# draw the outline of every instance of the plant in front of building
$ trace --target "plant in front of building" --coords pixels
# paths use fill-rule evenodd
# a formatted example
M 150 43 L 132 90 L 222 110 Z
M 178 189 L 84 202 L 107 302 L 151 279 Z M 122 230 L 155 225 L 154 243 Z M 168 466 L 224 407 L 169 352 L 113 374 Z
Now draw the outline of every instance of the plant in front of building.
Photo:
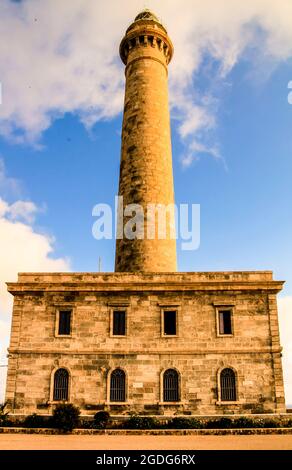
M 53 411 L 52 423 L 54 427 L 61 430 L 65 432 L 70 432 L 79 425 L 79 421 L 80 411 L 78 407 L 77 407 L 72 404 L 58 404 Z
M 203 427 L 203 426 L 200 420 L 193 418 L 175 417 L 169 421 L 167 427 L 171 429 L 199 429 Z
M 11 423 L 10 422 L 8 418 L 8 414 L 9 414 L 7 410 L 7 403 L 4 403 L 0 405 L 0 426 L 7 426 Z
M 246 417 L 241 417 L 234 419 L 232 423 L 232 427 L 236 429 L 239 428 L 255 428 L 257 423 L 255 419 Z
M 277 419 L 266 419 L 268 420 L 264 420 L 263 428 L 277 428 L 281 427 L 281 422 Z
M 32 414 L 27 416 L 23 422 L 23 425 L 28 428 L 42 428 L 47 427 L 43 416 L 38 415 L 35 413 Z
M 207 421 L 207 422 L 205 427 L 208 429 L 229 429 L 233 427 L 233 423 L 231 419 L 229 418 L 221 417 L 223 418 Z
M 94 420 L 93 424 L 94 428 L 99 429 L 105 429 L 109 424 L 110 420 L 110 416 L 108 412 L 106 411 L 98 411 L 94 416 Z
M 132 415 L 125 423 L 124 426 L 127 429 L 155 429 L 159 427 L 159 425 L 158 421 L 151 417 Z

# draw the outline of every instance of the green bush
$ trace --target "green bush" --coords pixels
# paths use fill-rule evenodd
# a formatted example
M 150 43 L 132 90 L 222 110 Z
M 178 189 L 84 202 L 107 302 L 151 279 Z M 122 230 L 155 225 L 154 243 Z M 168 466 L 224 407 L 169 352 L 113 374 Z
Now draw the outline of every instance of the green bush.
M 277 420 L 275 419 L 271 419 L 269 420 L 264 420 L 263 427 L 266 428 L 277 428 L 281 427 L 281 423 Z
M 109 423 L 110 419 L 110 416 L 108 412 L 106 411 L 98 411 L 94 416 L 94 424 L 93 422 L 94 428 L 101 429 L 102 429 L 106 428 Z
M 71 404 L 61 404 L 57 405 L 53 412 L 53 416 L 52 421 L 54 427 L 63 431 L 68 432 L 77 427 L 79 423 L 79 418 L 80 412 L 79 408 Z
M 235 419 L 232 424 L 232 427 L 235 428 L 252 428 L 256 427 L 256 422 L 254 419 L 245 417 L 242 417 Z
M 167 427 L 171 429 L 197 429 L 202 428 L 202 424 L 199 420 L 192 418 L 175 417 L 168 423 Z
M 159 423 L 154 418 L 150 417 L 134 416 L 132 416 L 125 422 L 124 427 L 127 429 L 154 429 L 158 427 L 159 427 Z
M 41 428 L 46 427 L 44 419 L 42 416 L 35 414 L 37 413 L 30 414 L 32 415 L 27 416 L 23 422 L 23 425 L 28 428 Z
M 292 419 L 290 419 L 285 423 L 285 427 L 292 427 Z
M 206 423 L 206 428 L 209 429 L 227 429 L 232 428 L 232 420 L 229 418 L 223 418 L 225 417 L 218 419 L 214 420 L 211 420 Z
M 255 419 L 254 422 L 254 428 L 264 428 L 264 423 L 266 422 L 262 419 Z
M 229 418 L 222 418 L 208 421 L 204 427 L 208 429 L 227 429 L 234 428 L 232 429 L 243 428 L 265 428 L 270 427 L 275 428 L 280 426 L 280 422 L 274 419 L 268 420 L 252 418 L 242 416 L 233 420 Z
M 4 403 L 0 405 L 0 426 L 7 426 L 11 423 L 10 422 L 8 418 L 7 403 Z

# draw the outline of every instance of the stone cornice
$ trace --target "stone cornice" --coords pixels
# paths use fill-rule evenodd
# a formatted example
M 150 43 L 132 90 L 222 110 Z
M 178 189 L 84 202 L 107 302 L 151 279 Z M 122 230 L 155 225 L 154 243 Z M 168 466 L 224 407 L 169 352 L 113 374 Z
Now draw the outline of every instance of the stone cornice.
M 277 293 L 282 290 L 284 282 L 273 280 L 272 271 L 248 271 L 244 272 L 192 272 L 184 273 L 180 272 L 174 273 L 20 273 L 18 277 L 18 282 L 7 282 L 8 291 L 13 294 L 32 292 L 65 292 L 69 291 L 84 292 L 140 292 L 145 291 L 170 292 L 206 291 L 210 292 L 214 291 L 267 291 L 271 293 Z
M 125 348 L 118 350 L 95 350 L 91 351 L 85 350 L 83 351 L 79 349 L 78 350 L 50 349 L 43 349 L 9 348 L 8 350 L 9 354 L 46 354 L 71 355 L 121 355 L 121 354 L 126 356 L 133 355 L 151 356 L 152 355 L 205 355 L 220 354 L 218 355 L 227 354 L 270 354 L 281 353 L 282 347 L 280 346 L 269 347 L 255 348 L 251 350 L 246 348 L 235 348 L 226 350 L 222 348 L 212 349 L 194 349 L 190 350 L 182 349 L 171 350 L 167 349 L 159 349 L 154 350 L 148 349 L 146 353 L 144 349 L 140 350 L 125 350 Z

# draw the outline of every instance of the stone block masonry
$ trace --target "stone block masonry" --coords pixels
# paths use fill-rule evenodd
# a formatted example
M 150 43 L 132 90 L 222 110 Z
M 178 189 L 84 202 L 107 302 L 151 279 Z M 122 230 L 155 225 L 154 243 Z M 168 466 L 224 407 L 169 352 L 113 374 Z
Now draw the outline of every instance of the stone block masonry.
M 70 374 L 69 401 L 79 406 L 84 414 L 94 414 L 97 410 L 105 409 L 114 414 L 127 414 L 133 412 L 152 414 L 174 414 L 221 415 L 227 413 L 284 413 L 285 408 L 281 367 L 281 349 L 277 335 L 271 343 L 271 325 L 278 326 L 275 296 L 283 284 L 273 280 L 271 272 L 167 273 L 138 274 L 122 273 L 20 274 L 17 283 L 9 283 L 8 287 L 15 299 L 10 349 L 6 399 L 15 413 L 50 413 L 55 404 L 51 394 L 54 370 L 65 367 Z M 219 393 L 218 372 L 225 367 L 231 367 L 236 371 L 237 387 L 237 401 L 221 403 Z M 180 399 L 175 403 L 165 403 L 162 394 L 162 373 L 169 368 L 177 370 L 179 375 Z M 110 372 L 120 367 L 126 373 L 126 398 L 124 403 L 110 403 Z M 219 306 L 231 306 L 233 313 L 233 335 L 226 337 L 217 336 L 216 313 Z M 127 316 L 127 331 L 124 337 L 111 336 L 111 313 L 113 306 L 125 308 Z M 161 311 L 171 307 L 178 312 L 176 337 L 162 336 Z M 56 318 L 60 308 L 73 311 L 72 331 L 69 337 L 56 336 Z
M 176 271 L 176 240 L 171 237 L 171 226 L 174 212 L 172 208 L 166 220 L 166 238 L 159 239 L 156 222 L 155 230 L 152 240 L 146 237 L 147 230 L 146 211 L 147 204 L 162 204 L 166 206 L 174 203 L 171 140 L 170 121 L 168 99 L 168 65 L 173 53 L 173 47 L 164 27 L 154 19 L 138 19 L 129 27 L 120 47 L 120 55 L 126 66 L 125 73 L 126 79 L 120 171 L 119 195 L 124 198 L 124 205 L 133 204 L 140 204 L 144 211 L 145 223 L 144 238 L 131 240 L 124 237 L 116 241 L 116 253 L 115 270 L 121 272 L 169 272 Z M 123 227 L 130 217 L 123 217 Z

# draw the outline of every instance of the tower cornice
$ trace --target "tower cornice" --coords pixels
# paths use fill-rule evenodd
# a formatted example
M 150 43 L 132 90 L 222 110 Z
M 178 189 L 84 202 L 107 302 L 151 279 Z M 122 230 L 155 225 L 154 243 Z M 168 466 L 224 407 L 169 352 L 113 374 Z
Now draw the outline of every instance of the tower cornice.
M 164 53 L 167 65 L 171 61 L 174 51 L 173 45 L 164 27 L 158 22 L 146 20 L 140 20 L 133 23 L 128 29 L 121 42 L 119 51 L 121 59 L 126 66 L 129 52 L 132 48 L 139 47 L 145 47 L 149 46 L 156 47 Z

